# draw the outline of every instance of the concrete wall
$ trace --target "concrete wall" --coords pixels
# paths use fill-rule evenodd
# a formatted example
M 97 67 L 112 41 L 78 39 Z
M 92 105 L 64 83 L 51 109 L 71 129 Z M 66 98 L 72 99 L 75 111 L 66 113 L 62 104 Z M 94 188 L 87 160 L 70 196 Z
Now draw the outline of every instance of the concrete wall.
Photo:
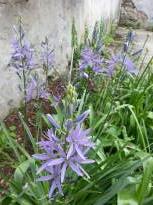
M 11 108 L 18 106 L 21 99 L 21 96 L 17 88 L 18 84 L 17 80 L 16 75 L 8 70 L 6 65 L 9 63 L 11 50 L 10 43 L 13 36 L 13 31 L 12 27 L 16 22 L 18 15 L 21 15 L 23 20 L 28 37 L 38 50 L 40 46 L 40 42 L 45 39 L 43 37 L 48 36 L 51 43 L 56 52 L 56 61 L 57 69 L 61 69 L 65 68 L 67 62 L 66 59 L 66 54 L 70 55 L 71 49 L 71 31 L 72 19 L 74 16 L 75 20 L 77 29 L 80 36 L 83 32 L 85 24 L 88 24 L 91 29 L 97 20 L 100 20 L 101 16 L 106 21 L 111 19 L 118 20 L 120 4 L 120 0 L 27 0 L 1 0 L 0 7 L 0 75 L 0 118 L 4 118 L 8 113 Z
M 148 17 L 148 24 L 152 24 L 153 26 L 153 0 L 133 0 L 133 1 L 138 9 L 139 10 L 144 12 Z

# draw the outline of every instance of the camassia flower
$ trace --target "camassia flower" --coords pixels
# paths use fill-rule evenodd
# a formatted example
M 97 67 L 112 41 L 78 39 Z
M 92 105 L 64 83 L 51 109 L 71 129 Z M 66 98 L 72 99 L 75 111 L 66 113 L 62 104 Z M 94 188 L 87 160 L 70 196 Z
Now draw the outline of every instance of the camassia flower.
M 128 52 L 130 44 L 134 41 L 135 33 L 133 31 L 129 31 L 127 35 L 125 43 L 124 42 L 123 50 L 125 53 Z
M 135 65 L 131 59 L 127 57 L 125 57 L 124 62 L 124 64 L 123 62 L 126 71 L 131 74 L 137 75 L 138 73 L 138 71 Z
M 43 87 L 43 84 L 41 85 L 40 86 L 38 81 L 37 83 L 37 81 L 33 76 L 27 84 L 26 89 L 26 102 L 28 102 L 32 100 L 33 99 L 40 99 L 38 98 L 44 99 L 48 99 L 50 95 L 49 92 L 48 93 L 44 85 Z
M 12 43 L 12 47 L 13 51 L 11 55 L 11 65 L 15 68 L 17 73 L 20 73 L 20 71 L 25 70 L 29 70 L 33 68 L 34 66 L 34 61 L 33 57 L 34 51 L 29 42 L 22 38 L 23 39 L 19 40 L 17 39 L 18 38 L 14 39 Z
M 79 156 L 81 158 L 84 160 L 85 160 L 85 156 L 83 154 L 81 149 L 83 145 L 83 147 L 88 147 L 92 148 L 94 145 L 90 140 L 88 137 L 88 136 L 90 132 L 90 130 L 83 130 L 80 125 L 79 123 L 74 130 L 73 128 L 70 133 L 66 139 L 68 143 L 69 141 L 70 147 L 69 151 L 68 154 L 69 157 L 72 153 L 76 152 Z
M 102 65 L 103 61 L 99 53 L 98 53 L 94 51 L 90 48 L 84 48 L 81 54 L 80 69 L 81 73 L 83 73 L 87 70 L 86 69 L 90 68 L 94 73 L 100 73 L 102 69 Z
M 107 69 L 105 71 L 108 76 L 111 77 L 114 75 L 116 67 L 120 60 L 120 57 L 118 56 L 112 56 L 112 58 L 111 59 L 107 61 Z
M 38 181 L 50 181 L 51 187 L 49 193 L 49 198 L 53 197 L 56 189 L 57 189 L 59 193 L 63 195 L 62 188 L 62 184 L 65 180 L 67 171 L 70 170 L 74 172 L 79 176 L 83 177 L 84 176 L 89 177 L 88 173 L 84 170 L 83 165 L 88 164 L 94 163 L 94 160 L 88 159 L 87 154 L 90 149 L 94 147 L 94 142 L 93 144 L 90 138 L 90 129 L 83 129 L 80 123 L 76 122 L 78 121 L 83 122 L 87 116 L 88 112 L 84 112 L 77 120 L 73 121 L 73 126 L 65 132 L 59 137 L 56 136 L 55 131 L 61 129 L 61 128 L 54 119 L 51 115 L 48 115 L 49 122 L 53 125 L 53 129 L 49 129 L 46 134 L 48 138 L 37 143 L 42 151 L 42 154 L 35 154 L 32 156 L 36 159 L 41 161 L 41 166 L 37 169 L 37 174 L 40 174 L 41 172 L 45 172 L 48 174 L 39 178 L 38 177 Z
M 46 171 L 50 174 L 46 176 L 43 176 L 37 179 L 37 181 L 51 181 L 51 185 L 49 193 L 49 198 L 51 198 L 56 188 L 57 190 L 58 188 L 58 191 L 62 196 L 63 194 L 61 183 L 61 179 L 60 175 L 61 171 L 61 166 L 59 165 L 60 166 L 51 167 L 53 166 L 49 167 L 46 167 Z
M 46 37 L 44 42 L 41 43 L 41 49 L 42 47 L 41 56 L 42 68 L 43 68 L 46 80 L 46 87 L 48 87 L 48 77 L 49 69 L 50 71 L 52 67 L 53 69 L 54 64 L 54 60 L 55 58 L 54 53 L 54 49 L 51 49 L 49 43 L 48 38 Z
M 112 56 L 112 58 L 111 59 L 107 61 L 107 69 L 105 71 L 106 74 L 107 72 L 108 76 L 112 77 L 115 72 L 115 70 L 117 66 L 121 66 L 126 72 L 133 75 L 137 75 L 138 73 L 138 71 L 134 63 L 128 56 L 116 55 L 117 56 Z
M 41 43 L 42 50 L 41 55 L 41 59 L 44 67 L 43 67 L 46 71 L 46 69 L 48 70 L 52 68 L 54 64 L 54 50 L 50 48 L 48 38 L 46 37 L 44 42 Z
M 88 116 L 90 112 L 90 110 L 88 110 L 86 111 L 77 117 L 76 120 L 77 123 L 81 123 L 84 122 L 84 121 Z
M 33 90 L 34 90 L 36 86 L 36 83 L 33 79 L 29 84 L 30 79 L 30 75 L 35 66 L 34 61 L 34 50 L 31 46 L 30 44 L 25 37 L 25 33 L 23 29 L 22 24 L 21 18 L 20 17 L 18 27 L 14 27 L 16 34 L 14 39 L 12 43 L 12 50 L 10 62 L 11 68 L 13 68 L 18 76 L 21 84 L 19 86 L 22 91 L 24 95 L 24 108 L 25 120 L 26 118 L 27 108 L 26 103 L 27 105 L 27 101 L 31 100 L 31 99 L 33 95 Z
M 35 79 L 33 77 L 30 82 L 27 84 L 26 93 L 26 102 L 28 102 L 34 98 L 35 97 L 37 97 L 33 95 L 36 95 L 37 83 Z

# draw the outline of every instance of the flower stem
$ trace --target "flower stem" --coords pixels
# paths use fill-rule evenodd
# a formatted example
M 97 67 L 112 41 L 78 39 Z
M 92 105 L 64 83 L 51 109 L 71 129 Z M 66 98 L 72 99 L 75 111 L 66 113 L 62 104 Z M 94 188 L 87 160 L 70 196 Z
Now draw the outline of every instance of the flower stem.
M 24 117 L 27 124 L 27 108 L 26 95 L 27 95 L 26 88 L 26 78 L 25 71 L 23 68 L 23 83 L 24 89 L 23 87 L 24 91 Z

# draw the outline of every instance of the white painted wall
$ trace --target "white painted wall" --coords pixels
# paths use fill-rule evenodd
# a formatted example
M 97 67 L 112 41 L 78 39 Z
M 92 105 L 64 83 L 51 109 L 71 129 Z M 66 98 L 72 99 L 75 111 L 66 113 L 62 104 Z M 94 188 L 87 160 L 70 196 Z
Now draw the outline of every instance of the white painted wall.
M 71 30 L 72 18 L 75 17 L 76 26 L 80 36 L 83 32 L 85 23 L 91 28 L 93 28 L 95 21 L 100 20 L 101 16 L 105 20 L 111 20 L 109 19 L 117 20 L 119 15 L 120 0 L 30 0 L 27 2 L 24 0 L 3 0 L 4 4 L 0 4 L 0 72 L 0 118 L 4 118 L 9 112 L 10 108 L 17 107 L 21 99 L 21 96 L 17 88 L 18 84 L 17 80 L 16 75 L 8 70 L 5 66 L 9 63 L 10 55 L 10 43 L 13 36 L 13 31 L 12 27 L 16 22 L 18 14 L 22 16 L 26 31 L 27 31 L 27 35 L 30 40 L 35 46 L 39 48 L 41 42 L 45 36 L 48 36 L 52 45 L 56 52 L 56 59 L 57 69 L 61 69 L 65 68 L 67 62 L 66 59 L 66 55 L 71 53 Z

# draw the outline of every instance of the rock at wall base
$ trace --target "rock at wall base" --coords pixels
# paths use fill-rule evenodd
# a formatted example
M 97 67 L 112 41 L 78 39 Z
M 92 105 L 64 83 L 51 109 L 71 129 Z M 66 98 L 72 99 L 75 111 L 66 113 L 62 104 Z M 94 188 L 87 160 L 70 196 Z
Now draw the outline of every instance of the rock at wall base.
M 135 5 L 132 0 L 123 0 L 121 7 L 120 21 L 119 22 L 120 26 L 126 26 L 134 28 L 145 28 L 147 24 L 148 16 L 143 11 L 139 11 Z

